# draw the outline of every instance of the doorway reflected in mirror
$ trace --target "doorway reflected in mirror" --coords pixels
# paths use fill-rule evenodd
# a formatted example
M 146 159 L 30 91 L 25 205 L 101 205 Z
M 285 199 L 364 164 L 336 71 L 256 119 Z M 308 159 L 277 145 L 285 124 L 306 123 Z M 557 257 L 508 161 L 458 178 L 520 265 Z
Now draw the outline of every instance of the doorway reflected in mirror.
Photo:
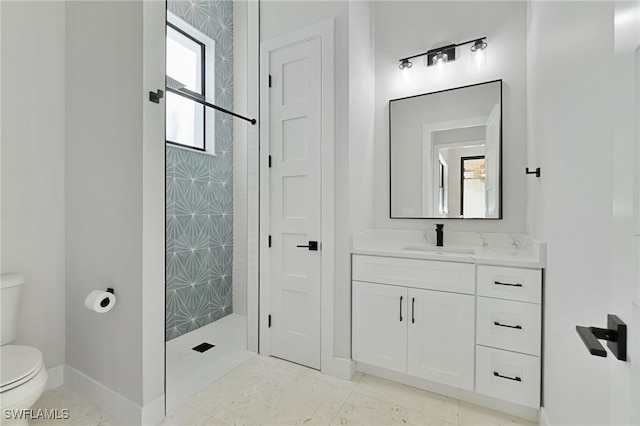
M 490 82 L 405 98 L 390 101 L 390 171 L 391 175 L 390 218 L 446 218 L 501 219 L 501 136 L 502 82 L 498 80 Z M 482 158 L 482 179 L 469 177 L 464 179 L 461 158 Z M 468 167 L 477 167 L 476 163 L 471 162 Z

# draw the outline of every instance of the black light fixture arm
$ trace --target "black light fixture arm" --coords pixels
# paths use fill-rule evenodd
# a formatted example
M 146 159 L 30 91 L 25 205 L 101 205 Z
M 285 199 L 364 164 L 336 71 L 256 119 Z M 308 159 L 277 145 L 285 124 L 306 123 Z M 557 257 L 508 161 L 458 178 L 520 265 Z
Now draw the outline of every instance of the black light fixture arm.
M 205 101 L 202 97 L 193 95 L 189 91 L 183 90 L 178 90 L 167 86 L 165 91 L 178 94 L 191 100 L 198 103 L 214 109 L 231 115 L 249 122 L 253 125 L 257 124 L 256 123 L 256 119 L 243 116 L 218 106 Z
M 431 49 L 425 52 L 421 53 L 411 56 L 399 59 L 400 62 L 408 60 L 427 55 L 429 55 L 455 48 L 461 46 L 477 42 L 478 41 L 482 41 L 486 40 L 486 35 L 485 37 L 477 38 L 457 44 L 453 44 L 436 48 Z

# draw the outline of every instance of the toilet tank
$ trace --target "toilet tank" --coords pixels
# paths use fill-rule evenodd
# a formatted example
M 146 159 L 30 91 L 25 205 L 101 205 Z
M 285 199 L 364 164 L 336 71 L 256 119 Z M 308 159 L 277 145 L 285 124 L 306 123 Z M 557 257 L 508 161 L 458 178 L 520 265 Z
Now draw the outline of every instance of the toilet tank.
M 13 274 L 9 275 L 0 275 L 0 310 L 1 320 L 0 341 L 1 345 L 7 344 L 14 340 L 16 336 L 19 303 L 21 294 L 22 286 L 25 282 L 25 277 L 20 274 Z

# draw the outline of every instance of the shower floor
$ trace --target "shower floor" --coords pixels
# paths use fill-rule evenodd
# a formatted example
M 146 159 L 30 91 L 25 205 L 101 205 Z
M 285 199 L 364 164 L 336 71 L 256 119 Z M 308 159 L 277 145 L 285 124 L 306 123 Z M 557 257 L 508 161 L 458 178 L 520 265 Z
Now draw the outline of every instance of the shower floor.
M 246 329 L 246 316 L 235 314 L 231 314 L 215 322 L 166 342 L 166 406 L 167 412 L 175 407 L 252 356 L 246 349 L 247 334 Z M 216 346 L 202 353 L 191 349 L 205 341 Z

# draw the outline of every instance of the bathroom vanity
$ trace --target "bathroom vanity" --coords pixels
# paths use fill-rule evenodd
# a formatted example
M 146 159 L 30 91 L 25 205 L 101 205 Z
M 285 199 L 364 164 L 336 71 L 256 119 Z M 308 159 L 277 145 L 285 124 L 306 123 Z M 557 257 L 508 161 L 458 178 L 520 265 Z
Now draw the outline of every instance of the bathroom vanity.
M 372 230 L 352 236 L 352 355 L 358 370 L 504 411 L 531 418 L 540 407 L 541 371 L 541 317 L 545 245 L 522 235 L 461 233 L 448 232 L 445 247 L 435 247 L 428 233 L 425 239 L 420 231 Z

